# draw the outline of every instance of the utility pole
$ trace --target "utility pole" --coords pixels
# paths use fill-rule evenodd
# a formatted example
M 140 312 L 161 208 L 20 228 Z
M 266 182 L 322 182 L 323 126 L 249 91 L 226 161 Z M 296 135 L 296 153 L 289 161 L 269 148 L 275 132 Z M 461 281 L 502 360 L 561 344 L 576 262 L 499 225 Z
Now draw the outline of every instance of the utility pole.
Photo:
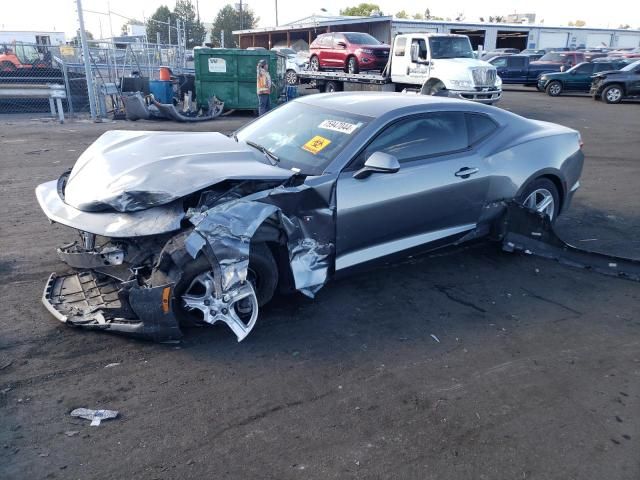
M 169 16 L 167 20 L 168 28 L 168 44 L 171 45 L 171 17 Z
M 278 0 L 275 0 L 275 18 L 276 26 L 280 25 L 279 24 L 278 19 Z
M 90 62 L 90 56 L 84 24 L 83 14 L 81 0 L 76 0 L 79 25 L 79 31 L 83 56 L 89 101 L 91 117 L 93 121 L 97 121 L 95 98 L 95 94 L 91 69 Z
M 243 9 L 242 0 L 239 0 L 239 6 L 240 24 L 240 30 L 243 30 Z

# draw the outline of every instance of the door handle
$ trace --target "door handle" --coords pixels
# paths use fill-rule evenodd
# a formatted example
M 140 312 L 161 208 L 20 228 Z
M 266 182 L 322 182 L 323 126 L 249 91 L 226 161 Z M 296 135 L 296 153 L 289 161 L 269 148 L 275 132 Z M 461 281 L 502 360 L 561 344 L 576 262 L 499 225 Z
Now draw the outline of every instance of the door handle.
M 479 169 L 474 167 L 475 168 L 464 167 L 456 172 L 455 171 L 455 176 L 465 179 L 470 177 L 470 176 L 479 172 Z

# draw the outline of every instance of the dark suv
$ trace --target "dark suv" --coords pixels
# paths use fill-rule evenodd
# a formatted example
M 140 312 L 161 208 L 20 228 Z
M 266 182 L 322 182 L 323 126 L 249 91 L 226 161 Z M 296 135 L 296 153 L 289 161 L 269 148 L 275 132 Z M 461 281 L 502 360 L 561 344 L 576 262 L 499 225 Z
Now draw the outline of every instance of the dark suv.
M 625 66 L 630 62 L 619 59 L 601 60 L 599 59 L 592 62 L 585 62 L 577 65 L 564 72 L 560 72 L 546 73 L 538 79 L 538 90 L 544 91 L 551 96 L 557 96 L 566 91 L 578 91 L 589 92 L 592 81 L 592 76 L 597 73 L 607 71 L 616 70 Z
M 310 47 L 310 69 L 318 71 L 324 69 L 339 69 L 351 73 L 357 73 L 361 70 L 383 70 L 388 62 L 390 47 L 368 34 L 359 32 L 336 32 L 319 35 L 312 43 Z
M 640 97 L 640 59 L 617 71 L 612 71 L 602 72 L 595 75 L 591 88 L 591 95 L 597 100 L 601 98 L 607 103 L 620 103 L 623 98 Z

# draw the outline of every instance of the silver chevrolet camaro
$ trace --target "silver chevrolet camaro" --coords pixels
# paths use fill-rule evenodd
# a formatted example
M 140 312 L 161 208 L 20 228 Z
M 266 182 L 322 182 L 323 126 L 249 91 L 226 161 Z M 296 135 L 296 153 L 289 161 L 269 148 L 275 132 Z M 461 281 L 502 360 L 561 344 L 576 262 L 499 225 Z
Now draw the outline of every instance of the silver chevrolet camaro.
M 466 101 L 397 93 L 337 93 L 302 97 L 279 107 L 229 136 L 215 133 L 108 131 L 80 156 L 72 170 L 36 188 L 39 204 L 49 219 L 77 230 L 79 239 L 57 249 L 60 259 L 74 269 L 50 276 L 43 295 L 43 303 L 56 318 L 73 326 L 124 333 L 159 341 L 180 338 L 182 325 L 225 323 L 241 341 L 255 326 L 259 309 L 278 291 L 299 291 L 311 297 L 334 275 L 417 249 L 426 250 L 487 236 L 503 214 L 508 202 L 516 201 L 553 219 L 567 209 L 579 183 L 584 159 L 579 132 L 552 123 L 530 120 L 500 109 Z

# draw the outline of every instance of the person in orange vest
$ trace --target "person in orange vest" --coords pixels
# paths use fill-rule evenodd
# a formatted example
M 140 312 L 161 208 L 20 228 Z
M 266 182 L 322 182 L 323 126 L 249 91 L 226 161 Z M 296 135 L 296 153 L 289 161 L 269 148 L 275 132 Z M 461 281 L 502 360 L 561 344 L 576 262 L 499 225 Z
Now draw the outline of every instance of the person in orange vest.
M 258 112 L 260 116 L 269 111 L 271 107 L 270 96 L 272 84 L 270 75 L 268 69 L 268 64 L 265 59 L 261 59 L 258 63 L 257 70 L 257 93 L 259 101 L 259 105 Z

